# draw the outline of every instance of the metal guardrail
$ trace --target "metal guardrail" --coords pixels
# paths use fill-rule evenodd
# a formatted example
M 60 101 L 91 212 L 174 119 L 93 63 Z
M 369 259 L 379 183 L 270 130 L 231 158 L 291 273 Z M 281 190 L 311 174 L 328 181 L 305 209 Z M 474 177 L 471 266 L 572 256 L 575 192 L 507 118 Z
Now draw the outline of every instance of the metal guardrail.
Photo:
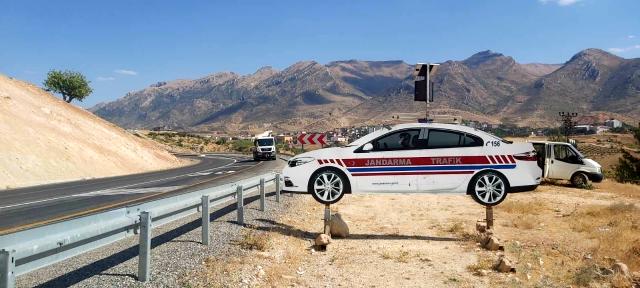
M 244 205 L 245 191 L 247 195 L 258 192 L 260 196 L 260 210 L 265 211 L 265 190 L 267 183 L 274 182 L 276 202 L 280 202 L 281 180 L 279 174 L 269 173 L 233 183 L 169 197 L 86 216 L 1 236 L 0 237 L 0 288 L 15 288 L 16 277 L 115 242 L 133 235 L 139 234 L 139 246 L 138 281 L 150 281 L 150 260 L 152 229 L 198 212 L 202 212 L 202 244 L 209 245 L 209 207 L 235 200 L 237 204 L 237 223 L 244 224 Z

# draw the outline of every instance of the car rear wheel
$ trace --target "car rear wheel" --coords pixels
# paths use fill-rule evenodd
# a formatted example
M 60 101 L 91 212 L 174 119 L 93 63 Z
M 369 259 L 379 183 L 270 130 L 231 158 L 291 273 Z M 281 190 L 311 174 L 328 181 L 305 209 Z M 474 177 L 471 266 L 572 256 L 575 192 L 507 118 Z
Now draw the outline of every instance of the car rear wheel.
M 570 180 L 573 186 L 579 188 L 583 188 L 591 184 L 590 183 L 588 176 L 584 173 L 578 172 L 573 175 Z
M 503 176 L 495 172 L 487 171 L 489 172 L 482 172 L 473 178 L 470 187 L 470 193 L 473 199 L 478 203 L 485 206 L 494 206 L 499 204 L 506 198 L 508 185 Z
M 315 200 L 323 204 L 333 204 L 339 201 L 350 189 L 348 181 L 342 174 L 332 169 L 323 169 L 314 173 L 310 179 L 308 187 L 308 191 L 311 193 Z

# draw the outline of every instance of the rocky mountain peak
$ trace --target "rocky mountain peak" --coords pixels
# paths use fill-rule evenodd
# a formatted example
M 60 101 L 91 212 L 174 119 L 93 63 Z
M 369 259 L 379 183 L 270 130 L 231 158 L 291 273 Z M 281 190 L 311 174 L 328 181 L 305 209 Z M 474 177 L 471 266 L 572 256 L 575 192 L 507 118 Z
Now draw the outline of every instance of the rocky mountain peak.
M 500 53 L 494 52 L 490 50 L 486 50 L 477 53 L 462 61 L 466 65 L 471 68 L 477 68 L 488 63 L 495 62 L 499 62 L 510 63 L 515 64 L 515 60 L 512 58 L 504 55 Z
M 568 61 L 565 64 L 561 71 L 567 71 L 564 73 L 570 73 L 572 77 L 584 80 L 595 81 L 601 79 L 602 73 L 607 73 L 622 63 L 623 59 L 600 49 L 590 48 L 581 51 L 576 54 Z
M 233 79 L 239 78 L 239 75 L 233 72 L 230 72 L 227 71 L 223 72 L 218 72 L 202 78 L 195 80 L 196 83 L 204 85 L 218 85 Z
M 600 49 L 593 48 L 589 48 L 581 51 L 574 55 L 570 60 L 565 63 L 565 66 L 581 66 L 579 67 L 587 66 L 591 66 L 614 67 L 620 64 L 624 59 Z

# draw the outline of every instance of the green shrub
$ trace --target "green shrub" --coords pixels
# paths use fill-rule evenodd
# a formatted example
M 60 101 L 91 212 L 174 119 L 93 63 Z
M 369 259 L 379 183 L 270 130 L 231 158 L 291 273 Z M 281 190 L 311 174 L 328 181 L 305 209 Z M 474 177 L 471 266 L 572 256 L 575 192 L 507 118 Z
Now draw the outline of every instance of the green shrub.
M 614 176 L 617 181 L 622 183 L 629 182 L 640 182 L 640 158 L 635 157 L 628 152 L 623 150 L 622 153 L 622 157 L 618 160 L 618 164 L 614 168 Z

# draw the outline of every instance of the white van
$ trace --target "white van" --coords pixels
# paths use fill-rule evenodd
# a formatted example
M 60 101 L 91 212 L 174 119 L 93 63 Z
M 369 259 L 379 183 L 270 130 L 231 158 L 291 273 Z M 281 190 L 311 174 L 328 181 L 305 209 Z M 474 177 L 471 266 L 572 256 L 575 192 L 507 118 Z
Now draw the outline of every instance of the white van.
M 551 179 L 570 180 L 573 185 L 577 187 L 582 187 L 589 184 L 591 181 L 600 183 L 603 179 L 601 165 L 595 161 L 584 156 L 573 146 L 567 143 L 561 142 L 535 141 L 531 141 L 538 156 L 538 166 L 542 169 L 544 178 Z

